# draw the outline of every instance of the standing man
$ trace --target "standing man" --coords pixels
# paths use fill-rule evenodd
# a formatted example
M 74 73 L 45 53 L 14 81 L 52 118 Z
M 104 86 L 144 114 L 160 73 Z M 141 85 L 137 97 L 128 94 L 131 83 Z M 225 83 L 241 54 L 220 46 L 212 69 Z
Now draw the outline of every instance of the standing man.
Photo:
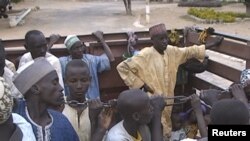
M 106 70 L 110 70 L 110 62 L 114 61 L 115 60 L 111 51 L 109 47 L 105 42 L 103 36 L 103 34 L 100 30 L 92 34 L 97 38 L 99 42 L 101 42 L 104 49 L 105 54 L 103 54 L 100 56 L 96 56 L 89 54 L 84 54 L 84 50 L 86 47 L 86 45 L 80 41 L 80 39 L 75 35 L 70 35 L 65 39 L 64 43 L 69 52 L 69 56 L 60 57 L 59 59 L 61 64 L 63 75 L 64 77 L 65 75 L 65 70 L 67 63 L 71 61 L 73 59 L 80 59 L 86 63 L 88 65 L 92 79 L 90 85 L 90 86 L 86 95 L 86 98 L 91 99 L 95 99 L 100 97 L 99 86 L 98 77 L 98 73 L 100 73 Z M 68 89 L 66 85 L 65 90 L 65 94 L 67 97 L 68 93 Z
M 123 0 L 125 7 L 127 16 L 128 15 L 132 15 L 131 2 L 131 0 Z
M 153 43 L 153 47 L 147 47 L 141 50 L 139 54 L 120 63 L 117 67 L 117 69 L 122 79 L 124 80 L 125 84 L 131 88 L 143 88 L 152 94 L 156 94 L 170 97 L 174 95 L 174 91 L 176 80 L 177 71 L 180 64 L 184 63 L 190 58 L 194 57 L 200 60 L 203 60 L 205 56 L 205 49 L 210 47 L 217 46 L 222 42 L 223 38 L 217 38 L 216 41 L 209 44 L 199 46 L 195 45 L 191 47 L 184 48 L 180 48 L 168 45 L 168 39 L 167 32 L 166 28 L 164 24 L 159 24 L 152 27 L 148 30 Z M 172 108 L 173 107 L 169 106 L 163 112 L 162 122 L 164 131 L 164 135 L 170 136 L 171 128 L 171 121 L 170 119 Z
M 62 76 L 62 73 L 59 59 L 55 56 L 48 52 L 47 53 L 48 46 L 47 41 L 44 35 L 41 31 L 35 30 L 31 30 L 27 32 L 25 36 L 25 44 L 24 46 L 26 50 L 29 53 L 25 53 L 21 58 L 19 64 L 19 68 L 25 64 L 39 57 L 45 57 L 49 63 L 53 66 L 57 73 L 59 78 L 59 82 L 62 87 L 64 87 Z

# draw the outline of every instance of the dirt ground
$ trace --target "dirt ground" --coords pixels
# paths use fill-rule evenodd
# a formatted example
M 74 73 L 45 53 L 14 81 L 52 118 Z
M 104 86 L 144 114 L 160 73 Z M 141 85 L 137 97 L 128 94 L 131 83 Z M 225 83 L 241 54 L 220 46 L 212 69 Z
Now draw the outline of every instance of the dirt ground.
M 182 28 L 186 26 L 192 26 L 207 27 L 211 26 L 215 28 L 215 30 L 238 35 L 244 37 L 249 37 L 250 33 L 250 20 L 235 23 L 225 24 L 203 24 L 186 17 L 188 8 L 178 7 L 176 3 L 171 4 L 167 3 L 151 3 L 150 6 L 151 10 L 149 23 L 145 23 L 145 1 L 141 0 L 132 1 L 133 16 L 129 16 L 125 15 L 125 9 L 122 0 L 98 0 L 100 1 L 72 0 L 26 0 L 14 6 L 14 9 L 31 8 L 38 6 L 40 9 L 36 11 L 32 11 L 25 19 L 25 24 L 14 28 L 9 28 L 8 21 L 7 19 L 0 19 L 0 38 L 4 39 L 11 39 L 24 38 L 25 33 L 29 30 L 34 29 L 39 29 L 47 36 L 53 33 L 58 33 L 62 35 L 75 34 L 88 34 L 96 30 L 102 30 L 105 32 L 122 32 L 134 30 L 136 31 L 143 30 L 147 30 L 152 25 L 159 23 L 165 23 L 168 28 Z M 217 10 L 228 11 L 245 12 L 245 6 L 242 4 L 230 4 L 217 9 Z

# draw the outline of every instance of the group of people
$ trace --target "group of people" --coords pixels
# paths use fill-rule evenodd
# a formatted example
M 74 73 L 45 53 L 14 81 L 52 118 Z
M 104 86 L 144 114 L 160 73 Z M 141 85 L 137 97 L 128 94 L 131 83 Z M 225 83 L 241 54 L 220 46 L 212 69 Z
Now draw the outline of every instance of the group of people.
M 103 46 L 104 52 L 100 57 L 85 53 L 86 45 L 75 35 L 70 35 L 65 39 L 64 44 L 70 55 L 58 58 L 48 51 L 55 40 L 51 39 L 49 44 L 41 31 L 35 30 L 28 31 L 25 36 L 25 48 L 27 52 L 19 59 L 17 70 L 11 61 L 6 60 L 4 46 L 0 41 L 0 138 L 4 141 L 17 141 L 21 140 L 26 141 L 111 141 L 157 141 L 170 140 L 174 141 L 189 138 L 206 140 L 207 134 L 207 124 L 249 124 L 248 98 L 250 91 L 250 71 L 246 70 L 242 73 L 241 82 L 233 84 L 230 88 L 228 94 L 217 90 L 205 90 L 200 92 L 200 96 L 194 94 L 185 99 L 191 103 L 191 109 L 177 113 L 172 112 L 172 106 L 165 106 L 173 104 L 165 100 L 166 97 L 173 97 L 177 71 L 179 66 L 191 58 L 196 58 L 202 61 L 205 56 L 205 49 L 213 47 L 218 47 L 223 40 L 223 37 L 216 37 L 214 41 L 204 45 L 181 48 L 169 45 L 168 37 L 166 28 L 164 24 L 158 24 L 149 28 L 149 32 L 153 45 L 152 47 L 146 47 L 120 63 L 117 68 L 121 78 L 129 88 L 119 94 L 118 98 L 107 102 L 100 101 L 100 97 L 98 77 L 98 73 L 111 69 L 111 64 L 115 59 L 108 45 L 103 38 L 103 33 L 99 31 L 92 33 Z M 230 112 L 238 116 L 233 117 L 228 113 L 227 107 L 230 107 Z M 172 126 L 173 120 L 178 127 L 173 130 Z M 133 37 L 128 34 L 128 39 Z

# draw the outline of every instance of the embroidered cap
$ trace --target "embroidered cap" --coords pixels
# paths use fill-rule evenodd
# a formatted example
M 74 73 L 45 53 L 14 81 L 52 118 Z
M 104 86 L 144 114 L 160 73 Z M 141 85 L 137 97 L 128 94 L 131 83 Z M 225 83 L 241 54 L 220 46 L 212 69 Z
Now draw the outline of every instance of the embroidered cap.
M 64 42 L 65 45 L 68 50 L 72 49 L 71 48 L 74 44 L 75 43 L 81 40 L 75 35 L 68 35 Z
M 155 25 L 149 28 L 149 33 L 151 37 L 157 35 L 162 34 L 166 34 L 167 32 L 165 25 L 166 24 L 160 23 L 162 24 Z
M 4 78 L 0 77 L 0 124 L 1 124 L 7 121 L 11 115 L 13 106 L 13 99 L 11 95 L 10 89 L 7 83 L 5 82 Z
M 51 64 L 43 57 L 40 57 L 36 59 L 32 62 L 26 64 L 19 69 L 18 68 L 17 74 L 15 74 L 13 83 L 14 83 L 16 87 L 23 95 L 35 84 L 45 76 L 51 72 L 55 70 Z

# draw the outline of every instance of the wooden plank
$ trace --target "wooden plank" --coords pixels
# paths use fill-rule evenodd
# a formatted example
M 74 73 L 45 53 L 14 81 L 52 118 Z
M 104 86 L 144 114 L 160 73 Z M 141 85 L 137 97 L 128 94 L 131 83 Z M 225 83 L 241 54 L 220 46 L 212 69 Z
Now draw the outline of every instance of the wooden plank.
M 204 80 L 192 75 L 192 76 L 189 77 L 189 81 L 193 87 L 200 90 L 209 89 L 213 88 L 214 89 L 218 89 L 222 90 L 223 89 L 215 85 Z
M 223 37 L 235 40 L 243 42 L 249 42 L 250 40 L 250 38 L 242 37 L 238 36 L 238 35 L 221 32 L 217 32 L 216 29 L 213 34 L 214 35 L 216 35 L 223 36 Z M 196 27 L 195 26 L 195 30 L 199 31 L 200 32 L 204 30 L 204 28 Z
M 225 65 L 215 61 L 209 59 L 207 71 L 211 72 L 225 78 L 234 82 L 238 82 L 240 79 L 240 77 L 241 71 L 231 67 Z
M 250 59 L 250 48 L 246 44 L 242 44 L 235 42 L 224 39 L 224 40 L 220 46 L 221 47 L 215 48 L 210 49 L 221 53 L 222 53 L 239 58 L 244 59 Z M 200 44 L 198 40 L 199 34 L 200 33 L 193 32 L 189 32 L 188 35 L 188 41 L 193 44 Z M 215 37 L 209 37 L 207 41 L 208 42 L 209 42 L 213 41 Z
M 106 42 L 107 41 L 127 41 L 127 33 L 123 32 L 118 32 L 120 33 L 106 33 L 103 35 Z M 9 40 L 3 40 L 3 43 L 6 48 L 13 47 L 22 47 L 24 44 L 24 39 L 13 39 Z M 95 37 L 91 34 L 87 34 L 89 35 L 77 35 L 81 41 L 86 42 L 95 42 L 97 41 Z M 139 40 L 144 39 L 150 39 L 149 32 L 147 31 L 137 31 L 139 32 L 135 32 Z M 57 43 L 54 44 L 63 44 L 65 39 L 66 39 L 66 36 L 61 36 Z M 176 29 L 180 34 L 182 33 L 182 29 Z M 49 37 L 46 37 L 47 41 L 49 41 Z M 170 32 L 170 30 L 167 31 Z
M 105 40 L 107 41 L 118 40 L 127 40 L 127 36 L 125 32 L 121 33 L 108 33 L 103 35 Z M 13 47 L 22 47 L 24 44 L 24 39 L 13 39 L 9 40 L 3 40 L 3 43 L 6 48 Z M 89 34 L 87 35 L 78 35 L 78 36 L 81 41 L 88 42 L 95 42 L 97 41 L 95 37 L 93 35 Z M 139 32 L 135 32 L 135 33 L 138 37 L 142 39 L 145 38 L 149 39 L 149 32 L 147 31 L 141 31 Z M 62 36 L 58 41 L 56 44 L 63 44 L 65 39 L 66 39 L 66 36 Z M 48 36 L 46 39 L 49 41 L 49 40 Z

